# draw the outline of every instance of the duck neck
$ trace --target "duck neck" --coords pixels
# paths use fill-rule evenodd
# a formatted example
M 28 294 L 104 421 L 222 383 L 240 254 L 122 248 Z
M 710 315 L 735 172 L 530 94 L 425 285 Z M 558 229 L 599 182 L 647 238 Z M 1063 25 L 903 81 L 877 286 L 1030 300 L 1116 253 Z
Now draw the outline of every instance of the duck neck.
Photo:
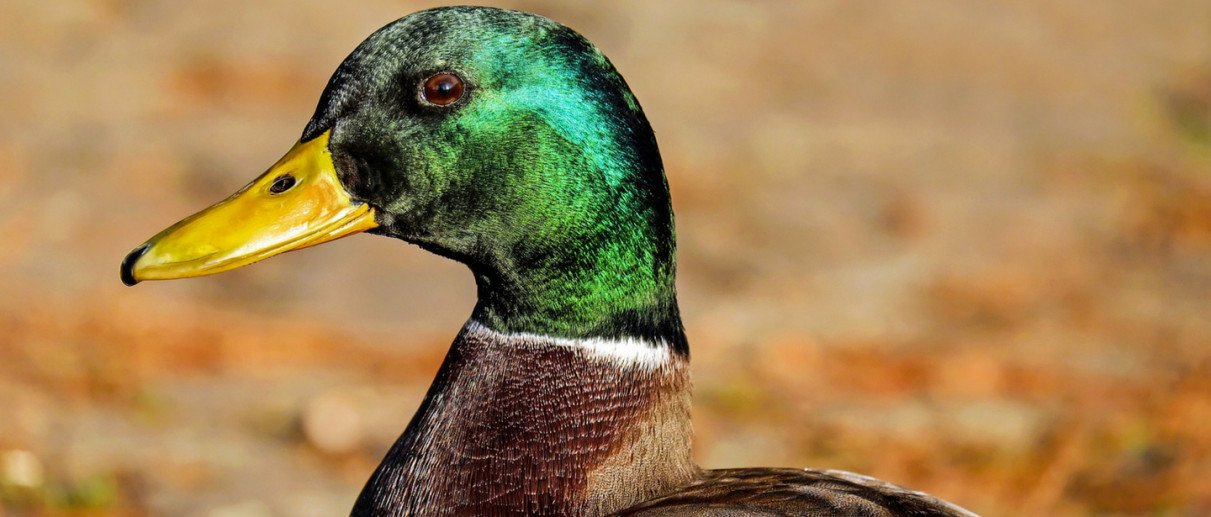
M 607 159 L 571 143 L 570 136 L 537 122 L 536 147 L 517 152 L 486 153 L 506 162 L 483 170 L 453 193 L 420 199 L 404 195 L 407 205 L 382 211 L 384 227 L 379 230 L 469 265 L 476 279 L 479 300 L 472 317 L 489 328 L 506 333 L 523 333 L 567 338 L 630 337 L 668 342 L 676 352 L 687 353 L 675 295 L 675 224 L 668 188 L 654 140 L 645 122 L 635 133 L 648 136 L 631 144 L 626 158 Z
M 675 295 L 673 261 L 654 258 L 671 255 L 670 251 L 647 250 L 648 243 L 638 243 L 614 238 L 608 240 L 583 239 L 578 247 L 540 248 L 531 253 L 517 250 L 525 245 L 512 247 L 508 260 L 491 261 L 487 266 L 473 267 L 478 289 L 478 302 L 472 318 L 490 328 L 507 333 L 552 336 L 571 339 L 613 338 L 622 339 L 633 338 L 666 343 L 678 354 L 688 354 Z
M 690 459 L 691 434 L 688 359 L 664 341 L 638 338 L 555 338 L 541 335 L 497 332 L 472 319 L 457 337 L 416 416 L 365 487 L 353 511 L 353 516 L 410 515 L 605 515 L 689 482 L 698 471 Z

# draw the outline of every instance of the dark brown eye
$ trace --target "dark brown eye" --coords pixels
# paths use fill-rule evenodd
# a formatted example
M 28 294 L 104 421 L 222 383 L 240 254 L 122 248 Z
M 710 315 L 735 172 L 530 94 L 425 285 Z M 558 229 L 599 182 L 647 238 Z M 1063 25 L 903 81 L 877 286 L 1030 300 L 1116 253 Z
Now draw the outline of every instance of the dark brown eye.
M 461 98 L 464 90 L 464 86 L 462 81 L 458 76 L 448 73 L 439 73 L 427 79 L 423 85 L 422 94 L 425 100 L 435 105 L 442 106 L 450 105 Z
M 272 194 L 279 194 L 289 189 L 295 185 L 296 181 L 294 177 L 290 175 L 283 175 L 276 178 L 269 188 L 269 192 Z

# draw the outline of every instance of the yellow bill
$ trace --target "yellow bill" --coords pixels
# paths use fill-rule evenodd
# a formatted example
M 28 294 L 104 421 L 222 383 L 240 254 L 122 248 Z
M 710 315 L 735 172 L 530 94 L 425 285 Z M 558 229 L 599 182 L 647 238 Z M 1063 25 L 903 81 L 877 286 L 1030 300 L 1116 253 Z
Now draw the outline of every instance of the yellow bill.
M 329 131 L 311 140 L 298 144 L 264 174 L 227 199 L 183 220 L 161 232 L 130 253 L 122 263 L 121 274 L 124 283 L 132 286 L 140 281 L 182 278 L 212 274 L 230 270 L 285 252 L 318 244 L 376 227 L 373 209 L 368 205 L 353 201 L 338 179 L 328 147 Z

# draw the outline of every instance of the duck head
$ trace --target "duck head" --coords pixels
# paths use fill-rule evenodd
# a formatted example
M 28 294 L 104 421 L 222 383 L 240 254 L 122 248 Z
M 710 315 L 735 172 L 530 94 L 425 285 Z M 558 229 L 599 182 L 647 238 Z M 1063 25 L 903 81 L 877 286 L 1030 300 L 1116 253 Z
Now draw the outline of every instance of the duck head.
M 606 57 L 582 36 L 546 18 L 520 12 L 485 8 L 458 7 L 422 11 L 383 27 L 358 46 L 332 76 L 300 140 L 277 164 L 231 197 L 168 228 L 134 250 L 121 264 L 124 283 L 205 275 L 230 270 L 278 254 L 361 232 L 391 236 L 469 265 L 476 279 L 479 299 L 472 318 L 495 331 L 569 337 L 649 337 L 683 344 L 674 288 L 675 255 L 673 213 L 655 137 L 634 95 Z

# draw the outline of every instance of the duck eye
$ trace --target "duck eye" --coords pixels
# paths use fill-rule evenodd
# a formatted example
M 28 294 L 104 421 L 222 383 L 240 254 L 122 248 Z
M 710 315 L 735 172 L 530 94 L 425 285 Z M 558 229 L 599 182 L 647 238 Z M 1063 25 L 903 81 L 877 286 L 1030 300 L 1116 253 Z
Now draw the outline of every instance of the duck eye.
M 450 73 L 440 73 L 430 77 L 423 83 L 422 94 L 426 101 L 432 104 L 440 106 L 447 106 L 457 101 L 462 97 L 464 90 L 464 86 L 460 77 Z
M 270 186 L 269 191 L 272 194 L 279 194 L 289 189 L 295 185 L 296 181 L 294 177 L 288 174 L 277 177 Z

